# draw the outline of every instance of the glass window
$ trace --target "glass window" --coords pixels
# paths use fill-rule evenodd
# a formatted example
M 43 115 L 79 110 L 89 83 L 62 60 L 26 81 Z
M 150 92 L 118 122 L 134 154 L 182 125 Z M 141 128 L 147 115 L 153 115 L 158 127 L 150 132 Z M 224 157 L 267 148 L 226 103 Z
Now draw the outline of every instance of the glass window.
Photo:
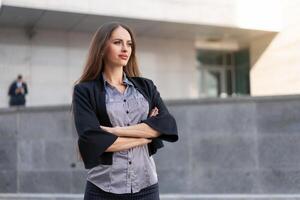
M 199 64 L 200 80 L 200 90 L 201 96 L 208 97 L 224 97 L 234 95 L 247 95 L 250 93 L 249 82 L 249 53 L 248 49 L 235 52 L 203 50 L 202 49 L 197 51 L 197 59 Z

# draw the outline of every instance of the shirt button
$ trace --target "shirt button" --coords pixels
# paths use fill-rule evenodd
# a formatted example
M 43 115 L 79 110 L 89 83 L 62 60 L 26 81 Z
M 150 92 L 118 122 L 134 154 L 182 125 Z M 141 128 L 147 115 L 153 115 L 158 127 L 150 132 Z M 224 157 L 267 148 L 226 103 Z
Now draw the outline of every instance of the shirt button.
M 127 125 L 128 126 L 130 126 L 129 122 Z
M 126 99 L 122 100 L 125 102 L 126 102 Z
M 129 112 L 127 109 L 126 113 L 128 114 Z
M 129 160 L 129 164 L 132 164 L 131 160 L 130 162 Z

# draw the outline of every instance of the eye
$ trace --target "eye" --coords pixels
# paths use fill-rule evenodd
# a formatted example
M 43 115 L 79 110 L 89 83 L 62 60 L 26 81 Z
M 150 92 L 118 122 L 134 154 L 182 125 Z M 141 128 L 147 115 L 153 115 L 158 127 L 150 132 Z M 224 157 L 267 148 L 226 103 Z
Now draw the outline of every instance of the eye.
M 120 44 L 122 42 L 120 41 L 115 41 L 114 44 Z
M 132 43 L 128 43 L 128 46 L 132 46 L 133 44 Z

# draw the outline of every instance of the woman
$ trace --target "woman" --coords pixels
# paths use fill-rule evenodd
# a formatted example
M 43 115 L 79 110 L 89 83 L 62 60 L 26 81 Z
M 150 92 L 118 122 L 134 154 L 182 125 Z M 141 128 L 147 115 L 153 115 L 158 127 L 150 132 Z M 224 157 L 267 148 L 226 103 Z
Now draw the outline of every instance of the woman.
M 150 79 L 141 78 L 135 55 L 136 46 L 132 31 L 126 25 L 116 22 L 103 24 L 93 36 L 86 64 L 82 75 L 74 88 L 73 99 L 73 110 L 76 129 L 79 136 L 78 141 L 79 150 L 86 169 L 89 169 L 85 191 L 84 200 L 90 200 L 94 199 L 113 200 L 131 199 L 152 200 L 159 199 L 158 181 L 155 164 L 152 155 L 156 153 L 157 149 L 163 147 L 162 139 L 173 143 L 178 140 L 176 121 L 165 106 L 156 87 Z

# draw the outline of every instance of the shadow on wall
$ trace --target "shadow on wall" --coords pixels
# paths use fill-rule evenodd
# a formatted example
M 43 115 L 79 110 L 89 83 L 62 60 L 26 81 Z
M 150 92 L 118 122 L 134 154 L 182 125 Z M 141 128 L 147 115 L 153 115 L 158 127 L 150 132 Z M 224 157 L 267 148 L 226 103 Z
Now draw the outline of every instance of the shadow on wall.
M 268 34 L 267 34 L 262 37 L 258 38 L 253 42 L 250 45 L 250 56 L 251 56 L 250 60 L 251 64 L 250 63 L 251 69 L 256 65 L 256 64 L 259 60 L 264 54 L 269 46 L 270 46 L 272 42 L 278 34 L 279 33 L 270 33 Z

